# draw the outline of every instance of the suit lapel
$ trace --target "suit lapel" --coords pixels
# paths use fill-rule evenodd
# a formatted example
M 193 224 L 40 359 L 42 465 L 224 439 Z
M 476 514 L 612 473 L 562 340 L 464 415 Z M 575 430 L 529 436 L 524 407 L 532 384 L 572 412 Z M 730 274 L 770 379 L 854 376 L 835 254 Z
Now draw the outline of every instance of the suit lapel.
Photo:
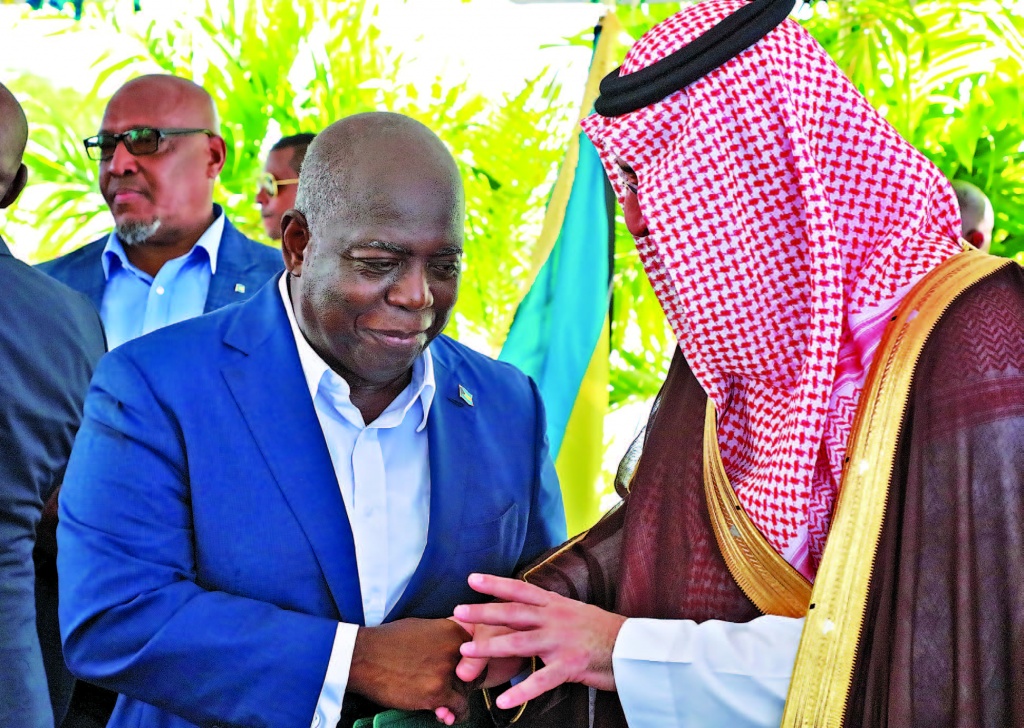
M 204 309 L 206 313 L 246 299 L 265 283 L 265 275 L 253 275 L 253 268 L 259 269 L 258 262 L 251 257 L 246 248 L 247 239 L 233 226 L 229 220 L 225 220 L 217 261 L 217 272 L 212 276 Z
M 280 299 L 278 288 L 275 283 L 265 287 L 241 309 L 225 336 L 225 343 L 244 354 L 223 368 L 223 374 L 238 406 L 277 483 L 311 545 L 343 621 L 363 624 L 362 603 L 352 531 L 322 431 L 307 388 L 288 320 Z
M 89 298 L 98 311 L 100 310 L 107 282 L 103 270 L 101 259 L 107 238 L 105 237 L 88 244 L 95 249 L 89 255 L 82 258 L 77 272 L 74 276 L 76 282 L 71 285 Z
M 472 457 L 475 411 L 459 395 L 457 356 L 452 356 L 440 346 L 433 346 L 437 395 L 430 411 L 427 428 L 429 443 L 430 496 L 428 536 L 423 556 L 401 598 L 388 616 L 388 620 L 413 614 L 438 597 L 444 598 L 444 591 L 439 588 L 447 576 L 456 551 L 467 492 L 465 460 Z

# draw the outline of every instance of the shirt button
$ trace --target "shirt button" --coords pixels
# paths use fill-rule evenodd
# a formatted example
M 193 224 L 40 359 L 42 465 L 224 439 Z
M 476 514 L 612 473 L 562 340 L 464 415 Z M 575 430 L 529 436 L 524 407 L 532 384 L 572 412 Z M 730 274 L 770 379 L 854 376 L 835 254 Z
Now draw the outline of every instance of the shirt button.
M 158 295 L 163 295 L 165 291 L 164 287 L 162 286 L 157 286 L 155 290 Z

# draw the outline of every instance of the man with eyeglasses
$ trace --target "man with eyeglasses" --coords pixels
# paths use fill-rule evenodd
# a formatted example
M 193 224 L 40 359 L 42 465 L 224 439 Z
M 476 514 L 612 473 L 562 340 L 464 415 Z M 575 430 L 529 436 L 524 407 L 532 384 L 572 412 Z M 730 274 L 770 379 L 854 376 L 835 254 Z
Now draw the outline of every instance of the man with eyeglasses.
M 84 141 L 88 156 L 99 163 L 100 189 L 114 217 L 115 231 L 69 254 L 40 266 L 45 272 L 89 296 L 101 314 L 110 348 L 154 330 L 248 298 L 284 266 L 279 252 L 248 239 L 228 221 L 221 207 L 213 203 L 214 185 L 227 157 L 213 100 L 205 90 L 187 79 L 164 75 L 147 75 L 131 80 L 116 92 L 106 107 L 99 134 Z
M 273 240 L 279 241 L 282 237 L 282 218 L 285 213 L 294 207 L 300 169 L 308 147 L 315 137 L 313 133 L 301 133 L 281 138 L 270 150 L 262 173 L 259 178 L 256 199 L 261 208 L 261 215 L 267 236 Z

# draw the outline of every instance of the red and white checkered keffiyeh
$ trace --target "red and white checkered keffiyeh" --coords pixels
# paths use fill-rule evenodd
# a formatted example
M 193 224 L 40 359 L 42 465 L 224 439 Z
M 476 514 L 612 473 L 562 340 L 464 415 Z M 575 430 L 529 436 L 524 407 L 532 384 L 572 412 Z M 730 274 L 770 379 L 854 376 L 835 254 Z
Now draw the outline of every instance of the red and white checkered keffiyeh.
M 944 176 L 881 118 L 805 30 L 790 18 L 749 49 L 691 85 L 650 106 L 616 118 L 588 117 L 582 124 L 599 151 L 621 200 L 624 192 L 614 161 L 618 155 L 637 172 L 640 204 L 651 234 L 637 243 L 642 260 L 691 369 L 718 408 L 720 446 L 727 473 L 748 514 L 775 549 L 802 573 L 812 580 L 823 551 L 856 407 L 874 353 L 893 308 L 920 277 L 959 250 L 959 216 L 954 195 Z M 635 72 L 679 49 L 744 4 L 738 0 L 712 0 L 687 8 L 650 31 L 629 51 L 621 73 Z

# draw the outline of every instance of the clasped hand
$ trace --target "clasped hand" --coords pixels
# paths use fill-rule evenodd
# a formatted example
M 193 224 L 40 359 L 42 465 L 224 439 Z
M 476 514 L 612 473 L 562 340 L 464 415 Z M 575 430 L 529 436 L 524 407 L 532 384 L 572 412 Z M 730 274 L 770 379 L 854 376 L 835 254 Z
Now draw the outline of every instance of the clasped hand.
M 445 705 L 445 714 L 452 722 L 464 720 L 468 714 L 468 693 L 480 686 L 476 680 L 463 681 L 455 677 L 455 668 L 460 659 L 460 646 L 472 636 L 452 619 L 417 619 L 409 618 L 374 627 L 360 628 L 357 634 L 347 689 L 365 697 L 384 707 L 408 710 L 432 710 Z
M 616 638 L 625 618 L 517 580 L 478 574 L 469 576 L 469 585 L 478 592 L 504 601 L 494 603 L 457 606 L 453 616 L 473 637 L 461 646 L 462 658 L 456 668 L 456 675 L 465 682 L 476 682 L 484 678 L 483 687 L 489 687 L 506 682 L 524 669 L 526 658 L 537 657 L 544 664 L 541 668 L 499 696 L 496 701 L 498 707 L 504 709 L 515 707 L 566 682 L 576 682 L 602 690 L 615 690 L 615 683 L 612 668 L 612 655 Z M 447 706 L 435 710 L 437 718 L 450 726 L 459 716 Z

